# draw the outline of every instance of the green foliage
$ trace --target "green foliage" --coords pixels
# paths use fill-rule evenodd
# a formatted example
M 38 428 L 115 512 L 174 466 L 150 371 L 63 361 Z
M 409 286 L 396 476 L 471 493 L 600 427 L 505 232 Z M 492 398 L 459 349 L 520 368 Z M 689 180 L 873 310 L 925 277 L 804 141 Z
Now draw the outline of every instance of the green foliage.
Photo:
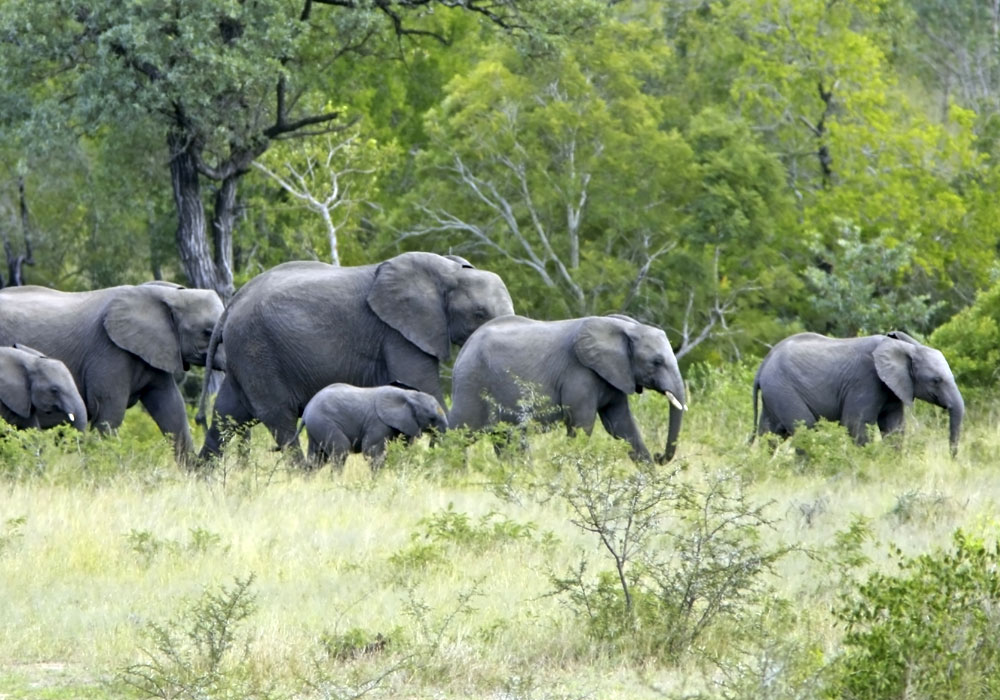
M 916 251 L 913 243 L 895 240 L 893 235 L 885 231 L 865 241 L 859 227 L 845 221 L 836 221 L 839 235 L 831 247 L 816 242 L 810 248 L 819 267 L 808 267 L 804 274 L 814 296 L 810 300 L 811 309 L 806 317 L 808 326 L 815 331 L 839 337 L 884 333 L 894 329 L 905 329 L 927 333 L 933 314 L 944 302 L 932 302 L 929 294 L 920 294 L 905 282 L 912 274 Z
M 414 534 L 414 539 L 422 539 L 433 542 L 450 543 L 456 546 L 475 550 L 502 545 L 532 538 L 535 528 L 533 523 L 519 523 L 497 512 L 490 512 L 482 516 L 475 522 L 465 513 L 456 511 L 452 502 L 447 508 L 437 514 L 422 518 L 417 522 L 422 531 Z
M 586 559 L 566 575 L 551 577 L 556 592 L 565 596 L 568 605 L 586 620 L 590 635 L 625 652 L 675 660 L 692 649 L 710 630 L 727 627 L 738 628 L 741 620 L 765 600 L 767 588 L 763 578 L 789 549 L 763 545 L 762 531 L 772 524 L 764 515 L 765 506 L 750 503 L 740 479 L 728 473 L 711 476 L 703 487 L 681 480 L 682 467 L 670 471 L 643 464 L 633 470 L 597 456 L 572 455 L 560 460 L 567 479 L 550 487 L 572 510 L 571 522 L 584 531 L 595 534 L 614 568 L 598 572 L 596 579 L 587 575 Z
M 323 633 L 320 638 L 321 645 L 330 659 L 342 661 L 354 659 L 363 656 L 381 653 L 389 646 L 391 637 L 386 637 L 381 633 L 377 633 L 373 636 L 366 630 L 357 627 L 353 627 L 341 634 Z
M 232 587 L 221 586 L 218 591 L 206 590 L 179 619 L 165 624 L 151 623 L 147 631 L 152 648 L 143 650 L 146 661 L 132 664 L 121 670 L 118 679 L 122 684 L 139 692 L 142 697 L 197 700 L 204 698 L 265 698 L 270 696 L 261 681 L 252 674 L 248 644 L 242 641 L 241 627 L 256 611 L 256 596 L 250 591 L 255 576 L 251 574 L 243 579 L 236 578 Z
M 146 568 L 162 553 L 168 553 L 173 556 L 184 556 L 204 554 L 212 550 L 226 551 L 221 545 L 221 536 L 209 530 L 199 527 L 189 528 L 189 538 L 186 542 L 158 537 L 150 531 L 132 529 L 125 536 L 126 545 L 131 552 L 136 555 Z
M 130 473 L 141 479 L 152 480 L 163 478 L 165 468 L 172 472 L 176 468 L 171 445 L 148 415 L 137 408 L 128 411 L 123 425 L 115 434 L 101 435 L 98 431 L 90 430 L 82 433 L 65 425 L 45 430 L 13 430 L 0 434 L 0 479 L 16 482 L 36 480 L 63 484 L 100 483 L 112 480 L 125 473 Z
M 418 530 L 411 534 L 409 545 L 391 554 L 389 561 L 397 581 L 404 581 L 416 572 L 445 567 L 462 555 L 481 554 L 490 549 L 501 547 L 524 541 L 534 541 L 535 523 L 520 523 L 492 510 L 474 521 L 467 513 L 456 511 L 452 502 L 446 509 L 435 514 L 421 518 L 418 522 Z
M 859 451 L 864 450 L 874 451 L 873 442 L 863 448 L 858 447 L 846 429 L 840 423 L 820 418 L 809 430 L 801 424 L 788 441 L 788 449 L 795 451 L 795 471 L 802 473 L 817 473 L 830 476 L 840 474 L 856 472 L 859 462 Z M 877 433 L 877 426 L 869 428 L 873 436 Z
M 957 380 L 962 385 L 970 385 L 982 387 L 993 387 L 997 380 L 997 371 L 1000 366 L 1000 282 L 977 295 L 973 304 L 956 314 L 932 333 L 929 343 L 944 353 Z
M 896 575 L 874 573 L 834 612 L 845 628 L 844 651 L 836 664 L 827 692 L 828 697 L 871 698 L 900 697 L 945 697 L 984 698 L 997 697 L 1000 665 L 1000 649 L 996 642 L 1000 628 L 995 611 L 1000 603 L 1000 579 L 996 574 L 1000 559 L 1000 546 L 988 545 L 957 530 L 952 549 L 905 559 L 897 548 L 894 555 L 899 571 Z

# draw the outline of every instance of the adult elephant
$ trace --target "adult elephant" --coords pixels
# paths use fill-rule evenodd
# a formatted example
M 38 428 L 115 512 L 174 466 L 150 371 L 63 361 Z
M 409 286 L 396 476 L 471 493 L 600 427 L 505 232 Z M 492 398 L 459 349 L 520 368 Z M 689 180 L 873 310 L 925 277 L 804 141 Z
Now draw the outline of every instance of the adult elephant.
M 685 391 L 677 361 L 664 332 L 621 315 L 543 322 L 517 316 L 497 319 L 482 326 L 459 353 L 453 371 L 452 409 L 449 415 L 449 426 L 480 429 L 501 421 L 519 423 L 529 416 L 544 423 L 564 421 L 571 435 L 576 427 L 590 432 L 598 415 L 609 434 L 630 442 L 633 459 L 652 461 L 629 408 L 628 396 L 647 388 L 665 394 L 671 403 L 666 451 L 655 459 L 662 464 L 674 457 L 684 409 Z M 535 392 L 548 406 L 524 407 L 525 399 Z
M 18 428 L 46 428 L 68 422 L 80 431 L 87 427 L 87 411 L 73 378 L 69 371 L 61 361 L 47 357 L 37 351 L 25 346 L 0 347 L 0 418 Z
M 474 268 L 462 258 L 411 251 L 374 265 L 339 267 L 317 262 L 292 262 L 279 265 L 250 280 L 233 298 L 215 332 L 227 349 L 226 375 L 215 401 L 214 416 L 200 455 L 204 458 L 220 453 L 223 434 L 260 420 L 269 429 L 281 448 L 291 446 L 304 405 L 322 388 L 335 382 L 367 387 L 397 382 L 432 395 L 443 405 L 438 364 L 449 359 L 451 344 L 461 344 L 486 320 L 513 313 L 513 305 L 506 287 L 498 275 Z
M 813 333 L 800 333 L 784 339 L 774 346 L 761 363 L 753 383 L 754 420 L 759 435 L 769 432 L 788 437 L 800 421 L 810 428 L 820 418 L 841 422 L 859 445 L 868 440 L 867 426 L 877 424 L 883 436 L 903 428 L 905 407 L 918 398 L 948 410 L 950 418 L 950 444 L 952 455 L 956 454 L 964 412 L 964 402 L 948 364 L 941 352 L 924 345 L 902 332 L 846 339 L 832 338 Z M 757 393 L 761 396 L 760 422 L 757 417 Z
M 24 343 L 66 364 L 85 402 L 90 423 L 105 431 L 120 426 L 128 407 L 140 401 L 163 432 L 172 436 L 178 458 L 194 451 L 184 403 L 174 377 L 193 365 L 204 365 L 212 331 L 224 308 L 214 291 L 184 288 L 170 283 L 156 282 L 139 285 L 126 285 L 84 292 L 64 292 L 37 286 L 12 287 L 0 290 L 0 344 Z

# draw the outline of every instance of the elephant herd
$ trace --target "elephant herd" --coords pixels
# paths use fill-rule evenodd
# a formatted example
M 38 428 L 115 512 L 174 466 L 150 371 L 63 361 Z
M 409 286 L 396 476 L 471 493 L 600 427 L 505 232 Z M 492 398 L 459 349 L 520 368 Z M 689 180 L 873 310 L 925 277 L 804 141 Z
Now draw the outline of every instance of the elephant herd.
M 264 423 L 280 447 L 299 457 L 300 431 L 307 431 L 310 466 L 331 458 L 340 467 L 349 453 L 361 452 L 379 463 L 388 439 L 459 427 L 477 431 L 501 421 L 518 424 L 530 419 L 590 432 L 598 416 L 608 433 L 629 443 L 633 459 L 662 463 L 674 457 L 687 396 L 676 358 L 663 331 L 620 314 L 540 322 L 517 315 L 502 278 L 457 256 L 410 251 L 371 266 L 337 267 L 317 262 L 289 262 L 266 271 L 244 284 L 225 309 L 215 293 L 158 282 L 71 293 L 39 287 L 17 287 L 0 290 L 0 418 L 18 428 L 46 428 L 67 421 L 80 430 L 90 423 L 104 432 L 120 426 L 127 408 L 140 401 L 164 434 L 172 435 L 176 456 L 183 464 L 211 463 L 230 439 L 255 423 Z M 904 406 L 919 398 L 949 410 L 951 449 L 956 450 L 965 406 L 944 356 L 900 331 L 883 335 L 839 340 L 805 332 L 778 342 L 763 360 L 752 384 L 756 432 L 788 435 L 801 423 L 810 426 L 821 418 L 842 422 L 859 444 L 867 439 L 870 424 L 887 434 L 902 427 Z M 191 364 L 225 372 L 197 463 L 179 380 Z M 669 403 L 669 430 L 664 451 L 653 456 L 643 442 L 627 399 L 646 388 L 663 394 Z M 439 366 L 450 359 L 452 344 L 463 346 L 453 365 L 451 411 L 446 415 Z M 205 419 L 208 371 L 198 421 Z

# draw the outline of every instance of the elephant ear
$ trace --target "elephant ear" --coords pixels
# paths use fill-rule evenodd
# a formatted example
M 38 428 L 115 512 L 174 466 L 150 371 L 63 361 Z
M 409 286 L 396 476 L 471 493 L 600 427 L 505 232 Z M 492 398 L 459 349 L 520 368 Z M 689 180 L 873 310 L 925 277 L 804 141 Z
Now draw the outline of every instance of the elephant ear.
M 909 342 L 892 338 L 885 338 L 876 348 L 873 352 L 873 357 L 876 371 L 880 379 L 907 405 L 913 404 L 914 396 L 914 390 L 911 366 L 913 345 Z
M 631 364 L 630 342 L 622 321 L 611 318 L 592 317 L 583 321 L 573 341 L 574 352 L 581 363 L 595 372 L 611 385 L 626 394 L 634 394 L 636 386 Z
M 120 348 L 138 356 L 153 367 L 173 374 L 184 371 L 179 340 L 170 309 L 157 295 L 148 292 L 155 285 L 148 285 L 146 289 L 135 288 L 117 296 L 108 304 L 103 323 L 105 329 L 112 341 Z
M 415 416 L 413 408 L 405 392 L 392 390 L 379 391 L 376 397 L 375 406 L 378 417 L 388 426 L 408 436 L 417 436 L 421 432 Z
M 26 418 L 30 417 L 31 409 L 30 386 L 26 369 L 23 362 L 10 352 L 1 352 L 0 357 L 0 402 L 17 415 Z
M 459 263 L 429 253 L 405 253 L 382 263 L 376 269 L 375 278 L 367 299 L 369 305 L 378 317 L 423 351 L 443 362 L 450 358 L 450 337 L 443 290 L 460 267 Z

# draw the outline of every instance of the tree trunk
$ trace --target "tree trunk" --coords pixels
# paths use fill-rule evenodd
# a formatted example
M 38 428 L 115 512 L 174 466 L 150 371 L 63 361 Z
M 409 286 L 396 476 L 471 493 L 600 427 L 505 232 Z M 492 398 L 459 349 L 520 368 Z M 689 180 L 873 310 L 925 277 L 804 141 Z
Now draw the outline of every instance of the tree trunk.
M 30 220 L 26 197 L 24 177 L 19 175 L 18 180 L 19 213 L 25 252 L 21 254 L 15 254 L 9 233 L 6 228 L 2 231 L 3 246 L 7 263 L 8 275 L 6 286 L 21 286 L 25 284 L 23 269 L 23 265 L 34 265 L 33 253 L 31 245 L 30 226 Z M 0 275 L 0 289 L 5 285 L 2 275 Z
M 181 130 L 173 130 L 167 135 L 170 157 L 170 170 L 176 209 L 178 214 L 178 224 L 176 239 L 181 260 L 189 285 L 196 288 L 212 289 L 223 295 L 216 273 L 216 269 L 206 239 L 206 221 L 195 157 L 191 151 L 193 145 Z
M 226 305 L 235 292 L 233 280 L 232 264 L 233 248 L 233 231 L 236 219 L 237 185 L 238 175 L 232 175 L 223 179 L 215 197 L 213 220 L 212 224 L 216 281 L 216 290 Z

